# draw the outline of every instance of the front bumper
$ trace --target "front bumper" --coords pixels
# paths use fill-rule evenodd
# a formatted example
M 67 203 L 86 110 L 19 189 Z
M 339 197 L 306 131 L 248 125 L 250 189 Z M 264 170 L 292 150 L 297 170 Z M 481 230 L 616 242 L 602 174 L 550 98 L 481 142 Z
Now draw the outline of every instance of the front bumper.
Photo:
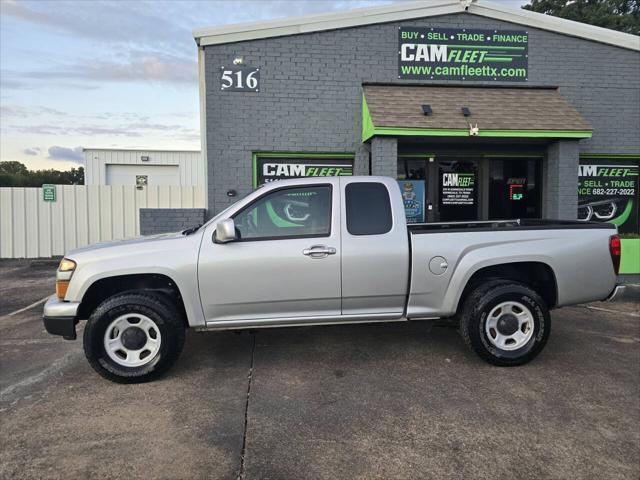
M 612 302 L 621 297 L 625 290 L 626 286 L 622 285 L 617 285 L 607 298 L 606 297 L 605 301 L 610 302 Z
M 77 317 L 77 311 L 80 304 L 76 302 L 66 302 L 58 299 L 56 295 L 52 295 L 47 301 L 44 306 L 43 318 L 44 326 L 48 333 L 55 335 L 61 335 L 64 339 L 71 340 L 76 340 L 76 331 L 75 327 L 78 322 Z

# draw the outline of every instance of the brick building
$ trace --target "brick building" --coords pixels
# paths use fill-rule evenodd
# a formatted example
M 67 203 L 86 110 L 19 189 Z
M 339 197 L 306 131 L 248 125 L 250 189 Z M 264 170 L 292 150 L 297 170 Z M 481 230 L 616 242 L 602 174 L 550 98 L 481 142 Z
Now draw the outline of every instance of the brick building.
M 533 217 L 612 221 L 619 224 L 622 231 L 638 231 L 638 163 L 640 159 L 640 37 L 477 0 L 432 0 L 305 17 L 194 30 L 199 53 L 202 139 L 202 150 L 206 165 L 207 209 L 209 218 L 263 182 L 292 176 L 370 174 L 396 177 L 417 202 L 407 204 L 410 221 L 448 221 Z

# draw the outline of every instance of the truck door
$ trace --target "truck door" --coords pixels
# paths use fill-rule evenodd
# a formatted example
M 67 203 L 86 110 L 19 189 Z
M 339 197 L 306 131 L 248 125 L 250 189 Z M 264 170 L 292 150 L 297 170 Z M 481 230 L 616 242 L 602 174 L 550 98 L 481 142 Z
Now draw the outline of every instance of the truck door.
M 383 180 L 351 179 L 341 176 L 342 206 L 342 315 L 365 314 L 390 314 L 399 316 L 403 314 L 407 297 L 409 270 L 409 245 L 405 214 L 398 185 L 393 179 Z M 390 195 L 399 200 L 392 203 Z
M 341 298 L 339 201 L 338 180 L 328 179 L 322 183 L 300 186 L 290 186 L 273 190 L 258 198 L 233 216 L 239 240 L 219 245 L 206 237 L 201 247 L 198 273 L 202 305 L 207 322 L 317 316 L 339 316 Z

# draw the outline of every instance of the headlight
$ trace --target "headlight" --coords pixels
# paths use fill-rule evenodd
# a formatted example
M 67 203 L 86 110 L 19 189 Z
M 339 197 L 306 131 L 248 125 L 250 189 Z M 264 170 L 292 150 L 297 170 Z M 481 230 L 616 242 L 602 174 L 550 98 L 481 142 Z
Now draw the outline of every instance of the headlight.
M 76 262 L 72 260 L 65 258 L 63 258 L 60 263 L 58 270 L 60 272 L 66 272 L 75 270 L 76 266 Z
M 76 267 L 76 262 L 67 258 L 63 258 L 60 264 L 56 273 L 56 294 L 59 299 L 64 299 L 68 288 L 69 282 L 74 271 Z

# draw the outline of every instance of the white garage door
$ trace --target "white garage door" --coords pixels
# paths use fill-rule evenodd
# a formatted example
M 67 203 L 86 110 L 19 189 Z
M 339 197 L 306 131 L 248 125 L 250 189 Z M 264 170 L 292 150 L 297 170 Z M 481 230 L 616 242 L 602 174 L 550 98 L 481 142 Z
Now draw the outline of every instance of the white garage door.
M 180 185 L 179 165 L 128 165 L 106 164 L 106 185 L 136 185 L 145 179 L 137 177 L 146 177 L 146 185 Z

